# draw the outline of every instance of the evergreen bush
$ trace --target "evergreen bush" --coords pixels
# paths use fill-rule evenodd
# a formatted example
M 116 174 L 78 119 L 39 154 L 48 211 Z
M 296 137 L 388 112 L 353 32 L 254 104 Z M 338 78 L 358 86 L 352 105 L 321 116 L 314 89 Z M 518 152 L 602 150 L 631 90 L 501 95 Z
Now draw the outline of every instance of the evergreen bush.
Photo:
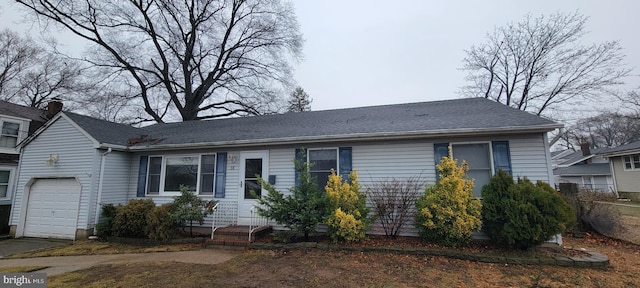
M 514 248 L 525 249 L 542 244 L 554 235 L 567 231 L 575 222 L 574 210 L 567 199 L 555 190 L 547 183 L 539 181 L 534 184 L 526 178 L 520 179 L 515 184 L 510 174 L 500 170 L 491 180 L 489 184 L 482 187 L 483 216 L 484 230 L 495 244 Z
M 117 206 L 115 217 L 113 218 L 112 233 L 115 236 L 122 237 L 145 238 L 147 237 L 147 216 L 151 210 L 156 206 L 152 199 L 131 199 L 127 205 Z
M 202 225 L 206 216 L 211 213 L 214 206 L 217 202 L 213 200 L 207 201 L 199 197 L 193 192 L 189 191 L 188 187 L 181 185 L 180 188 L 181 195 L 174 197 L 174 206 L 171 212 L 171 217 L 174 222 L 182 225 L 189 222 L 190 236 L 193 237 L 193 223 L 196 222 L 200 225 Z
M 160 206 L 155 206 L 147 215 L 147 236 L 151 239 L 162 241 L 168 241 L 173 238 L 177 235 L 179 231 L 178 227 L 180 223 L 176 222 L 171 216 L 175 209 L 175 205 L 172 203 L 167 203 Z
M 328 233 L 334 242 L 340 241 L 353 242 L 364 240 L 369 229 L 371 221 L 368 217 L 370 209 L 366 207 L 366 194 L 360 192 L 361 187 L 358 181 L 358 176 L 356 170 L 349 174 L 349 181 L 343 181 L 342 176 L 337 174 L 332 170 L 325 189 L 328 199 L 328 211 L 329 215 L 326 222 L 328 226 Z
M 481 228 L 481 202 L 473 197 L 473 180 L 467 178 L 468 165 L 463 161 L 462 165 L 458 166 L 455 159 L 450 156 L 443 157 L 441 163 L 436 166 L 441 175 L 434 185 L 427 188 L 424 194 L 416 202 L 417 213 L 416 226 L 422 239 L 427 241 L 449 246 L 459 246 L 470 241 L 474 232 Z M 451 150 L 448 155 L 452 155 Z
M 112 229 L 113 221 L 116 215 L 116 206 L 110 203 L 108 204 L 102 204 L 101 209 L 101 217 L 100 221 L 96 226 L 96 230 L 97 236 L 101 237 L 105 237 L 112 236 Z
M 295 167 L 299 172 L 299 185 L 289 189 L 290 195 L 285 195 L 276 189 L 262 178 L 258 179 L 263 188 L 269 193 L 257 198 L 259 205 L 256 210 L 260 216 L 275 220 L 279 224 L 295 232 L 303 234 L 305 241 L 308 241 L 310 233 L 314 232 L 325 217 L 327 201 L 325 195 L 316 183 L 315 178 L 311 177 L 309 169 L 309 165 L 305 162 L 294 160 Z

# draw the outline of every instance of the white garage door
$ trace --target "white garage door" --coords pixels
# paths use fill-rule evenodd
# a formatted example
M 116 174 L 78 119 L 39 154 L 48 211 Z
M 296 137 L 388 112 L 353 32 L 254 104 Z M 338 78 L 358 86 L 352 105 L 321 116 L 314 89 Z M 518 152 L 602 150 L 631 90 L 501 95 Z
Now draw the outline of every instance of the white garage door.
M 38 179 L 30 188 L 24 234 L 27 237 L 53 238 L 74 239 L 77 225 L 78 209 L 80 197 L 80 186 L 75 179 Z

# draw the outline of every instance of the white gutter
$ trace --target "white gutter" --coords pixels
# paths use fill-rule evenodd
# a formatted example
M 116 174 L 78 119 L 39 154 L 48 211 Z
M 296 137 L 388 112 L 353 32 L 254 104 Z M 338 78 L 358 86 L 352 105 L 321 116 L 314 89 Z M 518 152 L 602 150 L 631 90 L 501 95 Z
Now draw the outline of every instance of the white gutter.
M 96 209 L 94 227 L 93 231 L 94 235 L 98 232 L 97 231 L 96 227 L 99 222 L 101 207 L 100 205 L 104 179 L 104 173 L 106 160 L 106 156 L 113 151 L 111 147 L 109 147 L 106 152 L 102 153 L 101 160 L 100 172 L 99 177 L 98 192 L 96 203 Z
M 518 134 L 536 132 L 548 132 L 563 125 L 558 124 L 551 124 L 524 128 L 520 127 L 505 127 L 497 129 L 490 128 L 466 129 L 448 129 L 425 131 L 409 131 L 395 132 L 373 133 L 360 133 L 336 135 L 331 135 L 292 137 L 238 140 L 211 142 L 186 143 L 143 146 L 139 145 L 129 147 L 129 151 L 140 150 L 158 150 L 176 148 L 202 148 L 213 147 L 220 148 L 232 146 L 257 146 L 271 144 L 277 144 L 281 145 L 292 144 L 317 143 L 341 141 L 359 141 L 382 140 L 397 140 L 436 137 L 449 137 L 464 136 L 487 135 L 488 133 L 501 134 Z
M 636 148 L 638 149 L 632 149 L 614 152 L 606 153 L 607 152 L 599 154 L 600 155 L 607 158 L 614 157 L 622 156 L 632 154 L 640 153 L 640 149 Z

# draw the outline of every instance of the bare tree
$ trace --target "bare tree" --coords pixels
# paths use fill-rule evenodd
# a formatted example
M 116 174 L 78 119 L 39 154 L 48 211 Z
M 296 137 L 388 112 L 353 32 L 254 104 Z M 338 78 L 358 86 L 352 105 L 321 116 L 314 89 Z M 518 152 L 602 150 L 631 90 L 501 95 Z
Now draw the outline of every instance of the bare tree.
M 0 34 L 0 97 L 4 100 L 32 107 L 42 108 L 53 98 L 71 101 L 77 100 L 77 96 L 90 86 L 83 80 L 81 63 L 52 51 L 46 50 L 42 45 L 27 37 L 22 37 L 18 34 L 9 30 L 2 30 Z M 55 43 L 47 43 L 51 47 L 55 47 Z
M 29 38 L 21 38 L 18 34 L 7 29 L 0 31 L 0 95 L 5 100 L 7 100 L 8 96 L 14 94 L 17 86 L 15 83 L 19 75 L 29 68 L 33 64 L 31 60 L 40 52 L 33 41 Z
M 623 83 L 623 79 L 631 72 L 623 64 L 623 56 L 618 42 L 614 41 L 586 46 L 579 42 L 585 34 L 586 17 L 576 12 L 571 14 L 556 13 L 548 17 L 542 16 L 533 19 L 529 14 L 523 21 L 496 28 L 492 34 L 488 34 L 486 42 L 465 51 L 467 55 L 463 62 L 462 69 L 468 71 L 467 80 L 469 84 L 463 88 L 463 93 L 472 97 L 484 97 L 521 110 L 529 111 L 538 115 L 546 113 L 562 104 L 578 104 L 582 101 L 596 99 L 602 101 L 603 96 L 612 94 L 607 90 Z
M 633 119 L 640 120 L 640 87 L 635 90 L 631 91 L 626 94 L 626 97 L 619 97 L 623 105 L 626 110 L 630 110 L 632 112 L 627 113 L 627 117 Z
M 271 104 L 281 94 L 278 87 L 285 87 L 291 77 L 291 62 L 300 58 L 302 41 L 295 15 L 290 4 L 277 0 L 208 0 L 188 1 L 150 0 L 144 1 L 86 0 L 53 1 L 45 0 L 16 0 L 45 23 L 53 23 L 93 44 L 94 50 L 86 59 L 95 66 L 109 68 L 127 79 L 119 82 L 130 84 L 135 90 L 136 104 L 144 110 L 148 118 L 143 120 L 162 122 L 166 115 L 177 114 L 181 120 L 195 120 L 228 116 L 260 114 L 272 110 Z
M 292 93 L 290 97 L 287 102 L 287 112 L 296 112 L 311 111 L 311 106 L 312 100 L 306 92 L 301 87 L 297 87 Z
M 416 210 L 415 204 L 421 192 L 425 187 L 425 183 L 419 177 L 415 176 L 402 180 L 393 178 L 376 181 L 367 186 L 368 198 L 372 205 L 372 210 L 383 229 L 387 237 L 395 238 L 404 232 L 404 226 L 415 218 Z
M 581 142 L 590 142 L 593 148 L 614 147 L 640 140 L 640 121 L 635 114 L 623 114 L 616 112 L 605 112 L 595 116 L 586 118 L 579 121 L 568 129 L 566 141 L 571 142 L 572 145 L 578 146 Z

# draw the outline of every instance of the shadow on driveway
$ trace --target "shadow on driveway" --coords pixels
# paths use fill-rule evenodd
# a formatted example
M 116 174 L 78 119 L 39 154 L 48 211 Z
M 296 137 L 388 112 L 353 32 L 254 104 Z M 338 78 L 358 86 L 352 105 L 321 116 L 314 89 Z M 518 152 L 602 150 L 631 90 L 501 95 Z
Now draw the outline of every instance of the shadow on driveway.
M 69 245 L 74 241 L 69 240 L 53 239 L 29 238 L 18 238 L 16 239 L 8 239 L 0 241 L 0 258 L 3 258 L 18 253 L 34 251 L 57 247 Z

